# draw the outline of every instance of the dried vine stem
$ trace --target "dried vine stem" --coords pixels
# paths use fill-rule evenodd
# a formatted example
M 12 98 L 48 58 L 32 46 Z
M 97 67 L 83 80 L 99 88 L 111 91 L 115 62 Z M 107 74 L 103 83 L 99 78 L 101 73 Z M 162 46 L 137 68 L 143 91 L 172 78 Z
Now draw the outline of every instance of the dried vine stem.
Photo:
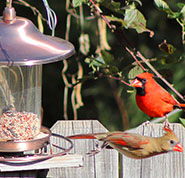
M 68 102 L 68 89 L 73 86 L 71 84 L 70 85 L 67 79 L 67 75 L 66 77 L 65 72 L 66 72 L 68 68 L 68 64 L 66 60 L 63 60 L 64 67 L 63 68 L 61 73 L 62 75 L 63 80 L 65 85 L 64 90 L 64 94 L 63 105 L 64 109 L 63 107 L 64 111 L 64 119 L 67 120 L 68 120 L 67 110 Z
M 63 68 L 61 73 L 65 85 L 64 90 L 64 102 L 63 100 L 64 106 L 64 116 L 65 120 L 68 120 L 68 116 L 67 112 L 68 106 L 68 100 L 69 88 L 73 89 L 72 90 L 71 95 L 71 103 L 73 111 L 73 114 L 74 120 L 77 120 L 77 109 L 84 105 L 83 104 L 81 94 L 81 89 L 82 85 L 81 83 L 75 84 L 77 83 L 76 78 L 78 79 L 83 77 L 83 69 L 81 63 L 76 59 L 78 67 L 77 72 L 76 74 L 72 74 L 71 80 L 71 84 L 68 80 L 66 73 L 68 69 L 68 64 L 67 60 L 63 60 L 64 67 Z M 80 11 L 80 15 L 77 14 L 75 9 L 70 9 L 70 0 L 66 0 L 66 11 L 69 13 L 67 17 L 66 29 L 65 38 L 67 40 L 69 40 L 69 34 L 71 26 L 71 18 L 72 16 L 76 18 L 80 19 L 81 29 L 81 31 L 83 31 L 84 21 L 83 13 L 83 9 L 81 6 L 79 10 Z

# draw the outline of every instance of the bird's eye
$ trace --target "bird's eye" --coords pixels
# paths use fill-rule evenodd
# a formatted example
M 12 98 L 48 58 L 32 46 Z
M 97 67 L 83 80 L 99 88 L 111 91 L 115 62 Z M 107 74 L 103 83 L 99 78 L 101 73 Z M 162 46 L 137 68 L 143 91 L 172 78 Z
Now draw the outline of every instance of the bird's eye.
M 142 82 L 145 83 L 146 83 L 146 79 L 142 79 Z
M 173 144 L 175 143 L 174 140 L 170 140 L 170 144 L 174 145 Z

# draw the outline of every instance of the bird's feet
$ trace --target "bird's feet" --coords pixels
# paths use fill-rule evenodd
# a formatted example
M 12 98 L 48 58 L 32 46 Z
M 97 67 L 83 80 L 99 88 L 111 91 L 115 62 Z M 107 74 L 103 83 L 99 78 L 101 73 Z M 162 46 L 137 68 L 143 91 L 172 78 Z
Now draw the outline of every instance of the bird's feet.
M 142 123 L 142 126 L 150 126 L 151 122 L 147 120 L 146 122 Z
M 169 128 L 170 124 L 167 117 L 166 118 L 164 122 L 163 121 L 164 127 Z
M 97 141 L 95 145 L 96 149 L 94 150 L 92 150 L 86 154 L 89 156 L 93 156 L 97 154 L 102 150 L 105 148 L 107 147 L 105 146 L 109 145 L 105 142 L 103 142 L 103 143 L 100 147 L 100 145 Z
M 89 151 L 91 152 L 85 153 L 90 157 L 91 157 L 99 153 L 101 150 L 97 149 L 93 150 Z

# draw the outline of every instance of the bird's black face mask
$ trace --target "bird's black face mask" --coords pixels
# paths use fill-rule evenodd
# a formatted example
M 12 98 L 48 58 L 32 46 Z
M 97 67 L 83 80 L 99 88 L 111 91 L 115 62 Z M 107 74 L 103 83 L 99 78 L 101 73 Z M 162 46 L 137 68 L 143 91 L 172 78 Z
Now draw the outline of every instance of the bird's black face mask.
M 145 84 L 147 80 L 146 79 L 142 79 L 138 77 L 135 78 L 140 81 L 141 81 L 142 85 L 142 88 L 138 87 L 136 87 L 136 91 L 139 96 L 145 96 L 146 93 L 145 88 Z

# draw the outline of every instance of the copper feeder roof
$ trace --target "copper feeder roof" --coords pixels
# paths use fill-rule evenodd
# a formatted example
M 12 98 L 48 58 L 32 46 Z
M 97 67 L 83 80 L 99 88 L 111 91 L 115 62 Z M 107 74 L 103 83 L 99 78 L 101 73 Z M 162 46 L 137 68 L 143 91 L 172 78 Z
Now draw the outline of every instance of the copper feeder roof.
M 74 46 L 69 42 L 60 38 L 53 37 L 44 35 L 35 27 L 31 21 L 25 18 L 20 17 L 16 17 L 14 8 L 10 7 L 6 7 L 3 14 L 3 17 L 0 18 L 0 65 L 19 65 L 23 66 L 44 64 L 59 61 L 65 59 L 73 55 L 75 52 Z

